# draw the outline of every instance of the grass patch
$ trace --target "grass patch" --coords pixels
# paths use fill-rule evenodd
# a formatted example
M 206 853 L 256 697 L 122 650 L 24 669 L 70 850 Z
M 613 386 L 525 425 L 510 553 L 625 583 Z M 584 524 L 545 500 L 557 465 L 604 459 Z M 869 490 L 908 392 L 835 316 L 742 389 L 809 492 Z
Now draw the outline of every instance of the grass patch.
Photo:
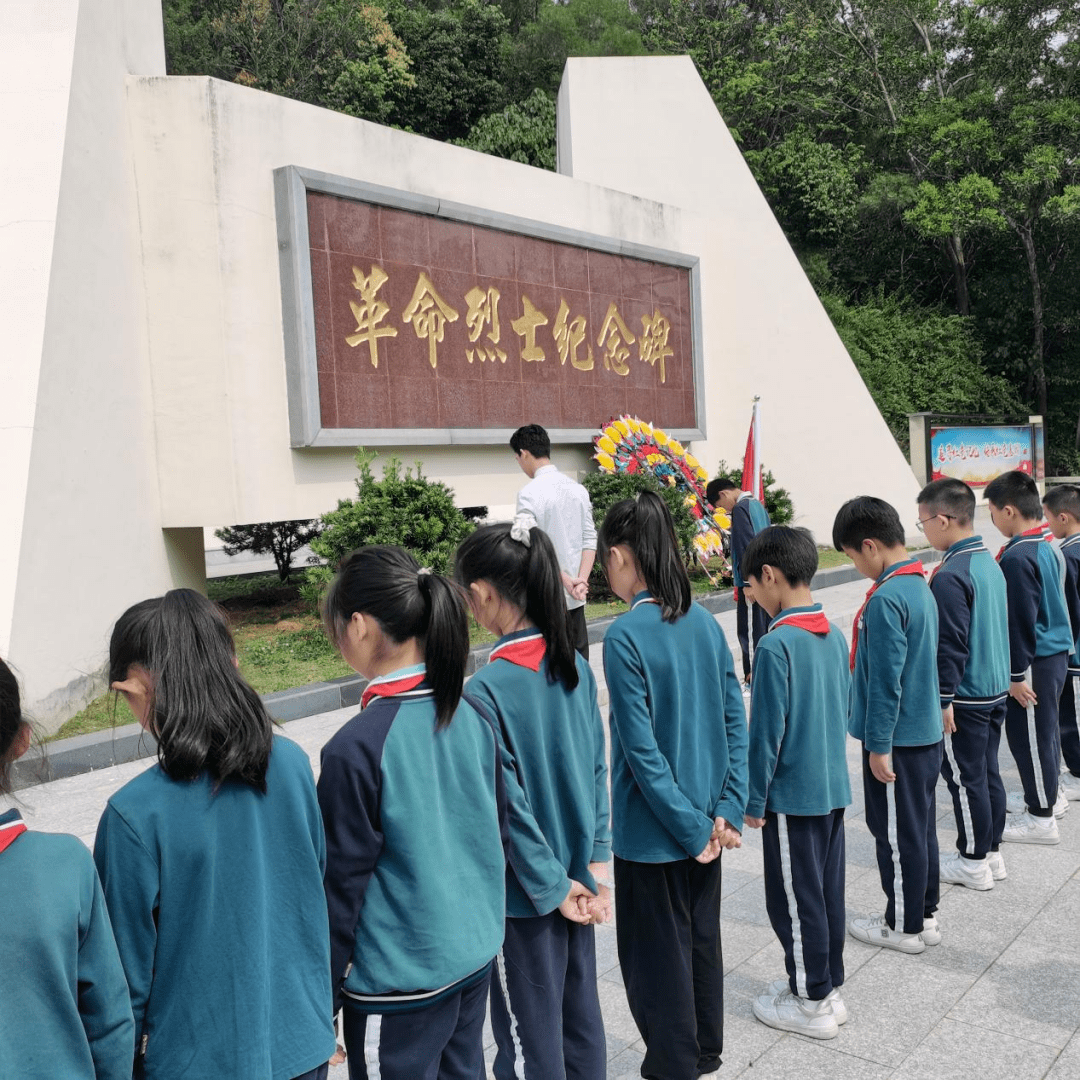
M 819 546 L 818 553 L 819 570 L 829 569 L 838 566 L 851 564 L 850 558 L 842 552 L 838 552 L 834 548 L 826 546 Z

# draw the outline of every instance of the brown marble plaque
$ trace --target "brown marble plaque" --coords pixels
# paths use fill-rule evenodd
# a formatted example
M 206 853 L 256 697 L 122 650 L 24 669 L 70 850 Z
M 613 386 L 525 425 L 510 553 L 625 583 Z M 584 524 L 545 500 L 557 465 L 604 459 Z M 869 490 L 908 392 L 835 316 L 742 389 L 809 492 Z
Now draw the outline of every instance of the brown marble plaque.
M 690 278 L 688 269 L 310 191 L 307 200 L 321 422 L 323 429 L 512 428 L 531 421 L 552 428 L 596 428 L 610 417 L 627 411 L 668 429 L 696 428 Z

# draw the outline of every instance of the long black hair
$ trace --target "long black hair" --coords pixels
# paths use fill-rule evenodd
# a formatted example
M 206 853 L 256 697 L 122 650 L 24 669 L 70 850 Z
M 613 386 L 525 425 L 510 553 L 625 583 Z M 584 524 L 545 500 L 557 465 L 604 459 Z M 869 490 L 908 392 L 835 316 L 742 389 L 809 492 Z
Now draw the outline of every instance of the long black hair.
M 660 605 L 663 619 L 672 623 L 688 612 L 691 601 L 691 587 L 685 566 L 680 556 L 673 521 L 664 499 L 653 492 L 643 491 L 636 498 L 624 500 L 612 506 L 605 516 L 598 535 L 598 555 L 605 566 L 611 548 L 621 545 L 629 548 L 647 588 Z
M 570 641 L 561 571 L 553 545 L 545 532 L 534 524 L 527 532 L 528 544 L 512 538 L 510 524 L 495 524 L 480 528 L 464 540 L 457 550 L 455 561 L 455 578 L 466 590 L 474 581 L 485 580 L 505 599 L 520 610 L 542 633 L 546 645 L 549 679 L 561 681 L 568 690 L 573 690 L 579 682 L 575 651 Z
M 469 646 L 467 615 L 459 588 L 442 576 L 421 568 L 413 556 L 397 546 L 373 545 L 359 549 L 343 559 L 323 601 L 323 623 L 332 641 L 338 645 L 353 614 L 358 612 L 373 617 L 386 635 L 398 645 L 414 638 L 422 641 L 427 679 L 435 693 L 436 730 L 448 727 L 461 697 Z
M 22 717 L 19 686 L 14 674 L 4 661 L 0 658 L 0 795 L 7 795 L 11 793 L 9 777 L 14 745 L 25 723 Z
M 272 745 L 273 724 L 258 695 L 238 672 L 232 635 L 224 612 L 200 594 L 188 589 L 178 589 L 130 607 L 116 623 L 111 636 L 109 652 L 109 682 L 126 680 L 133 665 L 144 668 L 152 681 L 149 726 L 158 743 L 158 760 L 163 770 L 175 781 L 192 780 L 205 771 L 219 783 L 234 779 L 265 792 L 265 777 Z

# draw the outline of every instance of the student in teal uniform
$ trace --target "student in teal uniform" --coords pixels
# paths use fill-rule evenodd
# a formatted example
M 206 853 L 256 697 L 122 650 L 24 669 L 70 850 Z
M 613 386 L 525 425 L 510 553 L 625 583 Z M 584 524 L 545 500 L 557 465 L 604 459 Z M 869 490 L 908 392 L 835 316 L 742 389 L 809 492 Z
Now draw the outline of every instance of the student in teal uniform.
M 341 1010 L 351 1080 L 475 1080 L 484 1073 L 483 1028 L 492 962 L 502 945 L 506 909 L 505 798 L 497 744 L 490 720 L 461 695 L 469 646 L 465 604 L 459 588 L 396 547 L 371 545 L 345 558 L 324 600 L 325 629 L 351 667 L 369 679 L 359 711 L 323 748 L 318 793 L 327 836 L 326 904 L 329 911 L 334 1011 Z
M 880 877 L 887 901 L 885 913 L 850 919 L 847 929 L 858 940 L 907 953 L 918 953 L 942 940 L 935 913 L 940 893 L 935 791 L 941 763 L 943 730 L 937 663 L 938 614 L 919 560 L 906 552 L 904 528 L 895 509 L 883 500 L 863 495 L 842 505 L 833 525 L 833 542 L 873 584 L 853 625 L 850 664 L 853 673 L 848 732 L 863 744 L 864 801 L 867 826 L 875 839 Z
M 605 741 L 593 670 L 573 648 L 565 616 L 559 562 L 551 541 L 530 514 L 519 514 L 513 523 L 481 527 L 463 542 L 456 555 L 455 579 L 465 588 L 475 620 L 499 638 L 486 665 L 469 681 L 464 694 L 495 720 L 507 793 L 510 838 L 505 939 L 492 980 L 491 1019 L 498 1050 L 494 1065 L 495 1080 L 535 1075 L 550 1080 L 595 1080 L 606 1072 L 606 1047 L 597 984 L 593 921 L 604 921 L 607 898 L 606 878 L 611 848 Z
M 325 842 L 308 755 L 294 743 L 276 734 L 258 695 L 238 673 L 232 637 L 224 614 L 200 594 L 182 588 L 131 607 L 117 622 L 110 641 L 110 686 L 124 696 L 136 719 L 158 740 L 158 762 L 111 796 L 98 828 L 94 853 L 129 986 L 137 1043 L 135 1075 L 150 1080 L 279 1080 L 324 1078 L 335 1047 L 331 1006 L 328 929 L 322 888 Z
M 657 494 L 646 492 L 612 506 L 602 523 L 598 550 L 612 590 L 632 607 L 615 621 L 604 639 L 604 665 L 610 700 L 613 843 L 618 955 L 631 1012 L 647 1048 L 640 1073 L 647 1080 L 679 1080 L 719 1070 L 723 1039 L 723 976 L 720 935 L 721 849 L 740 846 L 746 795 L 747 730 L 742 695 L 729 647 L 714 618 L 691 600 L 690 586 L 667 507 Z
M 28 831 L 18 810 L 0 809 L 0 1076 L 14 1080 L 52 1080 L 69 1077 L 90 1080 L 129 1080 L 132 1074 L 134 1028 L 126 981 L 93 861 L 85 846 L 73 836 Z M 30 746 L 30 726 L 22 719 L 18 684 L 9 667 L 0 659 L 0 798 L 10 794 L 10 767 Z
M 834 1038 L 848 1014 L 839 990 L 844 980 L 843 954 L 845 934 L 845 856 L 844 811 L 851 801 L 846 755 L 846 722 L 850 678 L 846 640 L 814 601 L 809 587 L 818 565 L 817 545 L 808 531 L 774 525 L 755 536 L 743 552 L 743 574 L 772 621 L 755 654 L 749 742 L 749 792 L 745 823 L 762 828 L 766 903 L 771 924 L 784 949 L 788 977 L 774 982 L 751 1004 L 756 1017 L 769 1026 L 821 1039 Z

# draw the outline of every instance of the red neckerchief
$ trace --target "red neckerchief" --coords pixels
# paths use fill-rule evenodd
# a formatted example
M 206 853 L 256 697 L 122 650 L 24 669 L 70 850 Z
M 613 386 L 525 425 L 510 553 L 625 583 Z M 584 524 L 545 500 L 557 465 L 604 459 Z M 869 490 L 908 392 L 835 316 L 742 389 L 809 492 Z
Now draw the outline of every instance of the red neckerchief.
M 1000 562 L 1002 556 L 1015 539 L 1033 536 L 1041 536 L 1044 540 L 1049 541 L 1052 537 L 1045 524 L 1040 524 L 1025 531 L 1012 538 L 1003 545 L 996 556 L 996 561 Z
M 418 687 L 425 679 L 427 673 L 421 672 L 401 677 L 394 680 L 369 684 L 362 693 L 361 704 L 361 709 L 365 708 L 374 697 L 393 696 L 405 693 Z
M 823 636 L 830 632 L 831 626 L 823 611 L 805 612 L 781 613 L 770 623 L 769 632 L 781 625 L 790 625 Z
M 902 564 L 895 569 L 890 568 L 886 575 L 880 578 L 875 582 L 867 593 L 863 604 L 857 613 L 853 625 L 852 638 L 849 661 L 851 671 L 854 672 L 862 617 L 870 600 L 879 587 L 893 578 L 899 576 L 917 574 L 924 577 L 924 572 L 920 561 L 915 561 Z
M 546 644 L 542 635 L 539 631 L 534 634 L 513 639 L 497 645 L 490 654 L 489 662 L 501 659 L 537 672 L 546 652 Z
M 6 850 L 19 836 L 27 831 L 27 827 L 23 822 L 20 817 L 16 816 L 13 820 L 0 825 L 0 852 Z

